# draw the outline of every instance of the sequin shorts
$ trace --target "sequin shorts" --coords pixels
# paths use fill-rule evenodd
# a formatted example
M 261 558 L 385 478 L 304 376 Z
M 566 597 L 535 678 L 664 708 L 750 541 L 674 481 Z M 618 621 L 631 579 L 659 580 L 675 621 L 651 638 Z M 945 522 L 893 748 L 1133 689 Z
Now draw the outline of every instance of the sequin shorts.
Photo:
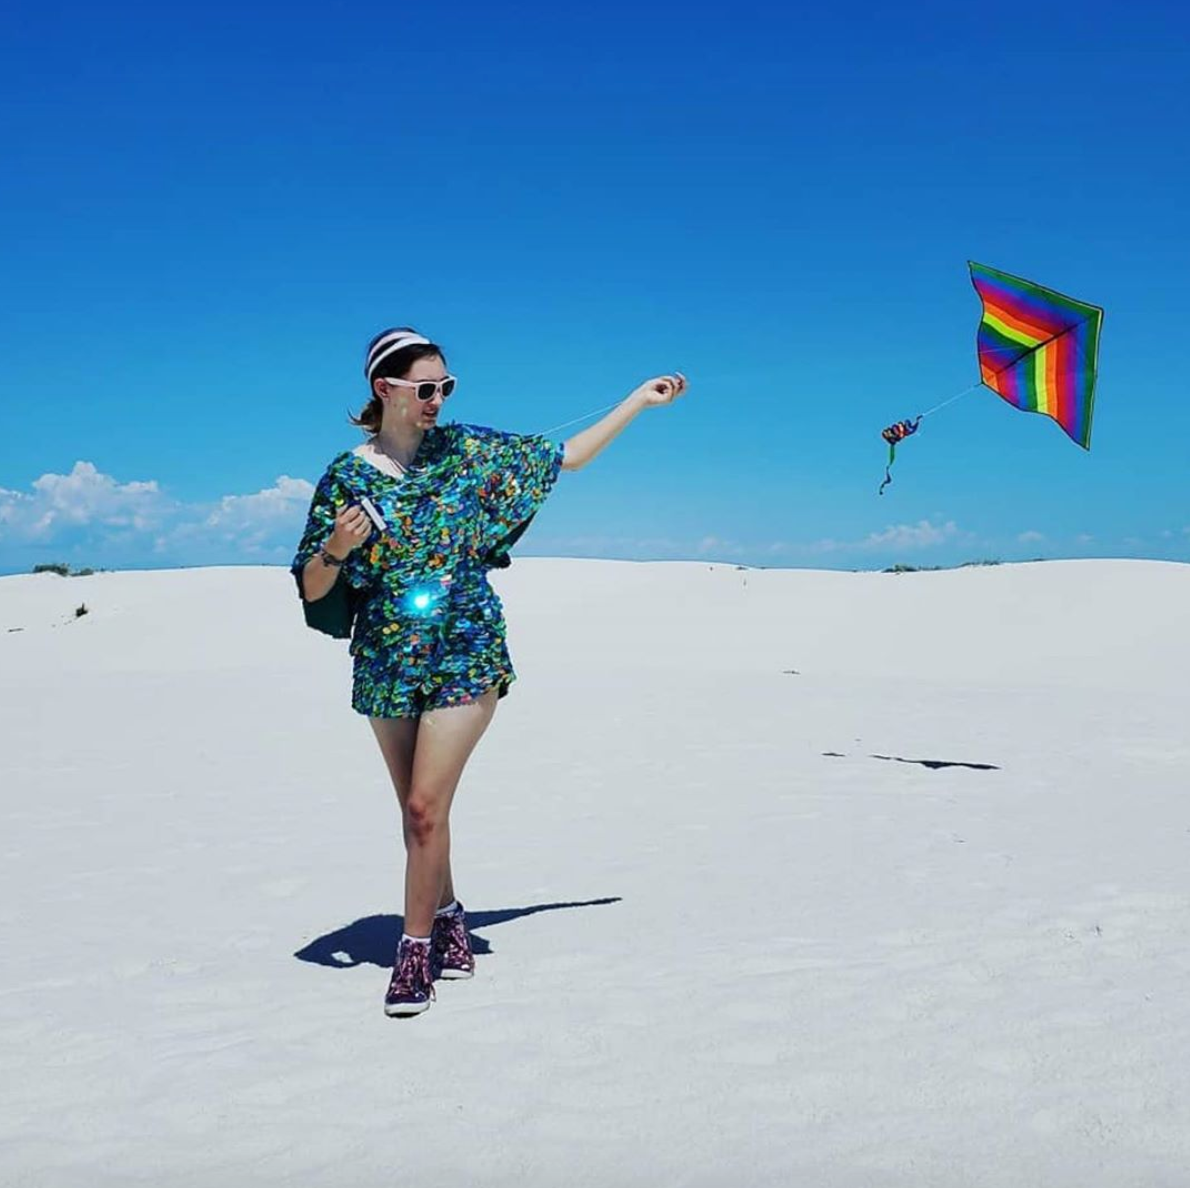
M 467 632 L 439 643 L 428 641 L 422 649 L 387 649 L 374 653 L 354 656 L 352 706 L 357 713 L 375 718 L 405 718 L 475 700 L 495 685 L 502 699 L 516 677 L 501 629 L 489 632 Z

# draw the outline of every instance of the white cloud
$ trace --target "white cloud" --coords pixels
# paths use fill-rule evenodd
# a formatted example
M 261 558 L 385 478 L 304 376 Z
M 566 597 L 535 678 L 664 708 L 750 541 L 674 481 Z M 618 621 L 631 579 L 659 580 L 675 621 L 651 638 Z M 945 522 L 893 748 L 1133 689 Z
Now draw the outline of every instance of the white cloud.
M 945 543 L 959 532 L 953 520 L 941 525 L 936 525 L 927 520 L 921 520 L 917 524 L 893 526 L 879 533 L 873 533 L 864 541 L 861 547 L 868 548 L 927 548 Z
M 22 517 L 22 513 L 31 502 L 31 497 L 16 491 L 0 488 L 0 527 L 6 524 L 16 524 Z
M 706 556 L 712 554 L 719 556 L 737 555 L 744 551 L 744 547 L 737 542 L 728 540 L 711 535 L 707 535 L 698 542 L 695 552 L 700 556 Z
M 292 548 L 314 489 L 307 480 L 281 475 L 272 486 L 248 495 L 225 495 L 215 503 L 182 503 L 168 496 L 155 481 L 120 481 L 86 461 L 77 461 L 69 474 L 45 473 L 34 481 L 28 493 L 0 488 L 0 542 L 30 546 L 50 545 L 84 549 L 101 565 L 109 552 L 152 548 L 154 553 L 189 560 L 195 553 L 216 554 L 229 561 L 259 557 L 264 553 L 282 555 Z
M 196 530 L 204 531 L 227 543 L 236 543 L 251 553 L 259 553 L 281 528 L 289 528 L 307 507 L 314 492 L 314 486 L 308 481 L 281 475 L 272 486 L 249 495 L 225 495 Z
M 1030 543 L 1043 542 L 1046 538 L 1043 533 L 1033 530 L 1028 530 L 1018 535 L 1017 539 L 1019 543 L 1025 544 Z
M 821 540 L 809 546 L 807 551 L 817 553 L 919 549 L 931 548 L 952 541 L 960 534 L 954 520 L 939 524 L 924 519 L 914 524 L 903 524 L 890 526 L 881 531 L 872 533 L 860 541 Z
M 307 505 L 312 497 L 315 488 L 309 481 L 281 475 L 272 486 L 250 495 L 225 495 L 206 520 L 207 526 L 234 530 L 246 526 L 257 526 L 262 522 L 290 515 L 295 504 Z
M 308 481 L 281 475 L 272 486 L 249 495 L 225 495 L 214 505 L 195 505 L 188 509 L 188 514 L 152 543 L 157 554 L 174 552 L 184 547 L 191 551 L 197 546 L 217 549 L 222 555 L 260 560 L 264 558 L 285 559 L 291 554 L 314 488 Z
M 90 462 L 78 461 L 68 475 L 45 473 L 33 482 L 31 494 L 5 490 L 0 492 L 0 525 L 5 528 L 4 536 L 20 540 L 55 541 L 64 531 L 94 526 L 147 532 L 169 512 L 169 506 L 155 482 L 136 481 L 121 483 L 102 473 Z

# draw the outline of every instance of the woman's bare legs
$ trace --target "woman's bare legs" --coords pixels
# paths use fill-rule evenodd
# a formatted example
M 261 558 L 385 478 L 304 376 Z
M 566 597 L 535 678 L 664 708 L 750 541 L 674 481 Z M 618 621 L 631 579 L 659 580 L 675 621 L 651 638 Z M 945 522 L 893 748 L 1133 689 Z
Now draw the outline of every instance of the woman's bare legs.
M 413 762 L 419 721 L 417 717 L 395 719 L 389 718 L 373 718 L 369 719 L 390 776 L 404 822 L 407 801 L 412 782 Z M 453 880 L 448 858 L 446 883 L 439 906 L 445 906 L 454 900 Z
M 435 909 L 452 901 L 454 893 L 450 864 L 449 812 L 463 769 L 494 715 L 499 694 L 494 687 L 472 702 L 427 712 L 419 718 L 391 719 L 370 719 L 400 803 L 407 857 L 405 888 L 405 932 L 412 936 L 430 936 Z

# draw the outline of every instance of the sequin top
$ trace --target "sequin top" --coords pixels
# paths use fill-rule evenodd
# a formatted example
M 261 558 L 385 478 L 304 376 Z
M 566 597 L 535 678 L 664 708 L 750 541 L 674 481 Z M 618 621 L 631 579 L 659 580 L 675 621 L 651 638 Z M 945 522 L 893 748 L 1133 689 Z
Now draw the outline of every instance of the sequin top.
M 350 450 L 334 457 L 315 489 L 304 532 L 291 568 L 297 576 L 331 534 L 337 513 L 366 495 L 386 522 L 387 532 L 373 531 L 369 540 L 349 553 L 338 579 L 366 593 L 356 618 L 350 650 L 354 656 L 378 656 L 421 636 L 448 617 L 498 615 L 501 606 L 486 577 L 487 571 L 500 564 L 500 544 L 538 511 L 558 478 L 565 447 L 540 435 L 521 435 L 469 424 L 449 423 L 427 429 L 405 476 L 394 478 Z

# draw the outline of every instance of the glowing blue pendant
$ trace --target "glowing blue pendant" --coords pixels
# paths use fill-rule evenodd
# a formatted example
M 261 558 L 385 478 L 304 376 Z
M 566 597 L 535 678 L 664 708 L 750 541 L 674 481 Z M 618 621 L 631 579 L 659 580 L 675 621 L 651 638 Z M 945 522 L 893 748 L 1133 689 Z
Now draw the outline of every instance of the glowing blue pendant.
M 416 587 L 407 592 L 404 599 L 405 608 L 410 615 L 420 618 L 427 618 L 433 615 L 449 589 L 440 582 L 430 586 L 424 586 Z

